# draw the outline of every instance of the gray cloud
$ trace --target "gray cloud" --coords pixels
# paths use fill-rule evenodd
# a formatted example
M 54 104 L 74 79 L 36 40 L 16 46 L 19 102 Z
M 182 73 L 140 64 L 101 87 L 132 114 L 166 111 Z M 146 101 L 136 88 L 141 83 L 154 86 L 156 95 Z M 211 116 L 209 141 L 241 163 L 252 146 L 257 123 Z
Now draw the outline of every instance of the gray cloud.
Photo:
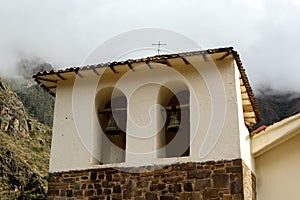
M 67 0 L 63 1 L 55 0 L 40 1 L 36 0 L 24 1 L 18 1 L 0 0 L 0 74 L 12 73 L 17 62 L 21 59 L 23 54 L 34 54 L 58 68 L 62 68 L 81 64 L 88 54 L 100 44 L 113 36 L 123 32 L 135 29 L 148 27 L 168 29 L 178 32 L 189 37 L 205 49 L 224 46 L 234 46 L 240 53 L 247 73 L 252 84 L 257 87 L 262 83 L 267 83 L 281 89 L 298 90 L 300 69 L 297 58 L 300 53 L 299 37 L 300 33 L 300 0 L 247 0 L 243 1 L 235 0 L 224 1 L 220 0 L 203 1 L 193 0 L 188 1 L 180 0 L 155 0 L 151 1 L 131 0 L 124 1 L 118 0 L 111 1 L 105 0 L 98 1 L 94 0 Z

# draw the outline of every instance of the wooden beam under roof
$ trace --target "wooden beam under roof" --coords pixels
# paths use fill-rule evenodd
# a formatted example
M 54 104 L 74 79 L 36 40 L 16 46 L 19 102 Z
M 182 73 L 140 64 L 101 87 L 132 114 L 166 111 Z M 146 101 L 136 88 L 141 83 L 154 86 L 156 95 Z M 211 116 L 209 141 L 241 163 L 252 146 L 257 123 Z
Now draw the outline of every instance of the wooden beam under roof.
M 249 99 L 248 93 L 244 92 L 242 92 L 241 95 L 243 100 L 248 99 Z
M 92 64 L 91 68 L 94 73 L 98 76 L 100 76 L 100 75 L 96 69 L 97 68 L 93 65 Z
M 243 99 L 242 102 L 243 105 L 252 105 L 250 100 L 248 99 Z
M 56 76 L 63 80 L 67 80 L 62 76 L 61 77 L 60 73 L 55 74 L 58 75 Z
M 169 62 L 167 58 L 163 58 L 162 60 L 158 60 L 155 62 L 166 65 L 169 67 L 173 67 L 172 66 Z
M 150 69 L 152 69 L 152 67 L 149 60 L 148 61 L 147 59 L 146 64 Z
M 181 56 L 182 59 L 186 65 L 190 65 L 190 63 L 185 57 Z
M 231 53 L 232 52 L 228 52 L 226 53 L 222 56 L 221 57 L 216 59 L 217 60 L 222 60 L 229 56 Z
M 131 71 L 135 71 L 133 67 L 132 68 L 132 63 L 133 62 L 127 61 L 125 62 Z
M 250 104 L 246 105 L 243 105 L 243 111 L 244 111 L 248 112 L 253 110 L 252 105 Z
M 56 83 L 57 81 L 58 80 L 54 80 L 41 77 L 37 77 L 37 79 L 43 81 Z
M 244 117 L 247 118 L 255 118 L 256 117 L 254 112 L 244 112 Z
M 241 88 L 241 93 L 247 93 L 246 87 L 244 86 L 239 87 Z
M 205 62 L 208 62 L 209 60 L 207 56 L 207 52 L 205 51 L 201 51 L 201 53 L 202 57 Z
M 118 73 L 115 69 L 114 67 L 116 63 L 117 62 L 114 62 L 109 64 L 109 68 L 115 73 Z
M 80 69 L 76 69 L 78 70 L 75 70 L 76 75 L 77 75 L 81 78 L 83 78 L 83 76 L 80 72 L 79 73 Z

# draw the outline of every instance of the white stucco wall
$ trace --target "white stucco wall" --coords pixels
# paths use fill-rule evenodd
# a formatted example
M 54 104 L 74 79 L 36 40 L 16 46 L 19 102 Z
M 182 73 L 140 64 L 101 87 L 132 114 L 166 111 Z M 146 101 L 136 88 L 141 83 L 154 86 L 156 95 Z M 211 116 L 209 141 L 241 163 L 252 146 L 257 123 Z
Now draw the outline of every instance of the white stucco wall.
M 192 161 L 201 162 L 211 160 L 234 159 L 248 156 L 248 152 L 241 152 L 241 148 L 249 147 L 244 145 L 247 138 L 240 139 L 240 133 L 243 132 L 242 137 L 246 137 L 246 130 L 242 113 L 242 109 L 239 86 L 238 70 L 233 59 L 227 59 L 216 62 L 217 66 L 209 62 L 200 61 L 198 56 L 189 61 L 198 66 L 197 70 L 190 66 L 178 67 L 179 76 L 172 68 L 153 65 L 151 70 L 145 65 L 132 72 L 115 74 L 111 73 L 102 76 L 99 84 L 94 84 L 98 81 L 96 75 L 86 76 L 76 83 L 76 90 L 73 91 L 73 81 L 59 81 L 57 88 L 52 145 L 50 163 L 50 172 L 64 171 L 72 169 L 82 169 L 95 166 L 103 153 L 108 150 L 101 147 L 104 135 L 98 123 L 97 116 L 97 103 L 101 104 L 101 100 L 106 98 L 104 94 L 98 95 L 98 102 L 94 102 L 96 94 L 110 87 L 116 87 L 127 96 L 128 105 L 127 114 L 130 118 L 127 123 L 126 154 L 125 162 L 117 165 L 121 166 L 135 166 L 168 163 L 178 161 Z M 183 158 L 163 158 L 155 149 L 161 145 L 158 140 L 160 129 L 160 122 L 156 121 L 159 117 L 162 108 L 156 105 L 159 101 L 160 83 L 170 88 L 177 89 L 189 87 L 190 93 L 190 127 L 191 133 L 190 156 Z M 135 123 L 145 128 L 138 129 Z M 72 102 L 76 96 L 76 103 Z M 141 135 L 143 139 L 138 139 Z
M 83 145 L 81 140 L 77 132 L 74 120 L 72 105 L 72 95 L 73 81 L 64 81 L 58 83 L 58 88 L 56 95 L 56 100 L 55 104 L 53 128 L 52 140 L 50 158 L 49 171 L 51 172 L 63 170 L 70 170 L 75 169 L 86 168 L 90 166 L 90 161 L 91 157 L 89 153 Z M 92 136 L 90 132 L 90 135 L 87 131 L 87 138 Z
M 300 134 L 291 138 L 287 141 L 265 152 L 256 158 L 255 164 L 256 168 L 257 188 L 257 200 L 271 200 L 294 199 L 299 199 L 299 195 L 300 175 L 299 171 L 300 167 Z
M 238 125 L 239 132 L 240 152 L 241 158 L 242 158 L 247 166 L 250 170 L 255 171 L 254 162 L 255 162 L 254 158 L 251 153 L 251 143 L 249 131 L 245 124 L 244 117 L 243 107 L 242 102 L 242 98 L 240 84 L 236 84 L 236 91 L 237 96 L 236 97 L 237 105 Z M 240 74 L 238 69 L 236 65 L 236 63 L 234 63 L 236 67 L 234 68 L 235 74 L 236 83 L 238 83 Z

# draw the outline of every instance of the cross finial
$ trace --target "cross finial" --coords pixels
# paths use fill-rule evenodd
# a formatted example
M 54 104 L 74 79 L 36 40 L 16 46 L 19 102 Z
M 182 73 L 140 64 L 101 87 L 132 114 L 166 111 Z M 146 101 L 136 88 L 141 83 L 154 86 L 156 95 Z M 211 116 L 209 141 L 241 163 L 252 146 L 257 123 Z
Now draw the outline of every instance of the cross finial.
M 157 45 L 158 46 L 157 50 L 158 56 L 160 51 L 160 46 L 166 46 L 166 44 L 164 44 L 159 41 L 158 42 L 157 44 L 151 44 L 153 45 Z

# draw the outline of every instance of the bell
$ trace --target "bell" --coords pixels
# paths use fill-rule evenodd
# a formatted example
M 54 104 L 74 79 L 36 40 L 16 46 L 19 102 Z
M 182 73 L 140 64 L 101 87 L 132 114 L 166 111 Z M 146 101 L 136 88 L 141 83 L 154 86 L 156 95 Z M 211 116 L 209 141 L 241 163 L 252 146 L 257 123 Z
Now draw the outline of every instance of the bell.
M 179 121 L 176 113 L 175 112 L 171 114 L 170 119 L 169 125 L 167 127 L 167 131 L 170 132 L 176 132 L 174 133 L 178 132 L 180 125 L 180 121 Z
M 121 131 L 116 122 L 113 116 L 111 116 L 108 122 L 107 128 L 105 129 L 105 133 L 111 135 L 116 135 L 120 134 Z

